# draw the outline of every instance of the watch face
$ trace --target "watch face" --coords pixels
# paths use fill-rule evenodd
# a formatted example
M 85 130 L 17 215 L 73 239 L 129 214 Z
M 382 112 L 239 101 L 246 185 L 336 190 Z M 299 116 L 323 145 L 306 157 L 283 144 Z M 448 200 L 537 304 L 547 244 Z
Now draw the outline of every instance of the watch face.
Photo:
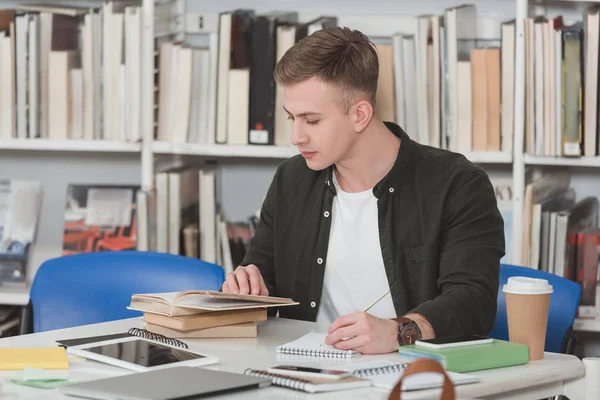
M 405 326 L 404 324 L 400 333 L 401 339 L 401 344 L 405 345 L 414 344 L 417 339 L 418 341 L 418 332 L 414 325 L 412 324 L 406 324 Z

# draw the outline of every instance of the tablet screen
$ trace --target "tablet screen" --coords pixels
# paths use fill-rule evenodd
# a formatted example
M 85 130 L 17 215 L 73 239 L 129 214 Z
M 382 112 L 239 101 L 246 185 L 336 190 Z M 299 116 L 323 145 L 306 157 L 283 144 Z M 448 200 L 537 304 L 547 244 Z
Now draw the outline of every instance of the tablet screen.
M 86 348 L 87 351 L 135 364 L 146 367 L 150 367 L 195 359 L 206 358 L 203 355 L 197 354 L 181 349 L 155 343 L 141 339 L 136 340 L 121 342 Z

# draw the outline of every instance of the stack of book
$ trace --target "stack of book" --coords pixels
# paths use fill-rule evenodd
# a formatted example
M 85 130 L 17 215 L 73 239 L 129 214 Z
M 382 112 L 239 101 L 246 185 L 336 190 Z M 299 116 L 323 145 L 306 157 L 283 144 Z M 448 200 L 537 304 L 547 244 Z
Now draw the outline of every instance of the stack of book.
M 267 319 L 267 308 L 284 306 L 297 305 L 292 299 L 284 298 L 224 293 L 206 290 L 188 290 L 180 292 L 137 294 L 132 296 L 128 309 L 142 311 L 146 329 L 150 332 L 173 338 L 239 338 L 258 337 L 257 323 Z

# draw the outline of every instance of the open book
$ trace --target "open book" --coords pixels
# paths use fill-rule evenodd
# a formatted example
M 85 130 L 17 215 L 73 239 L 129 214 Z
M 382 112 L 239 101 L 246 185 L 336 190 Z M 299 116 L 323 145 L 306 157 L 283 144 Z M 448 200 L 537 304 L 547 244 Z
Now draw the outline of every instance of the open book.
M 239 310 L 296 305 L 299 303 L 287 298 L 265 296 L 224 293 L 216 291 L 202 290 L 187 290 L 179 292 L 140 294 L 134 294 L 131 299 L 129 309 L 171 316 L 195 314 L 206 312 L 233 310 Z

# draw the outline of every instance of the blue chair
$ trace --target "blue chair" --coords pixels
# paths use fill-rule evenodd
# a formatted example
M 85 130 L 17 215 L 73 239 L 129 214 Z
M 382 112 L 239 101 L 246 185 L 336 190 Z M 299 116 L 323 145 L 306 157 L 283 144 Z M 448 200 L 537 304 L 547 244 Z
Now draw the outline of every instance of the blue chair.
M 575 339 L 572 333 L 572 328 L 579 304 L 581 292 L 581 288 L 579 284 L 568 279 L 546 272 L 525 267 L 506 265 L 502 264 L 500 268 L 499 288 L 497 302 L 497 313 L 494 327 L 488 336 L 499 339 L 509 340 L 506 311 L 505 295 L 502 291 L 503 285 L 507 283 L 509 277 L 518 276 L 545 279 L 553 286 L 553 292 L 550 297 L 550 303 L 545 346 L 545 351 L 559 353 L 574 354 Z
M 29 319 L 29 327 L 22 325 L 21 332 L 33 331 L 38 332 L 141 316 L 140 312 L 127 309 L 133 293 L 169 292 L 190 289 L 219 290 L 224 280 L 224 271 L 220 266 L 191 258 L 163 253 L 128 251 L 108 251 L 65 256 L 49 260 L 43 263 L 36 274 L 31 288 L 30 301 L 30 310 L 33 315 L 23 319 Z

